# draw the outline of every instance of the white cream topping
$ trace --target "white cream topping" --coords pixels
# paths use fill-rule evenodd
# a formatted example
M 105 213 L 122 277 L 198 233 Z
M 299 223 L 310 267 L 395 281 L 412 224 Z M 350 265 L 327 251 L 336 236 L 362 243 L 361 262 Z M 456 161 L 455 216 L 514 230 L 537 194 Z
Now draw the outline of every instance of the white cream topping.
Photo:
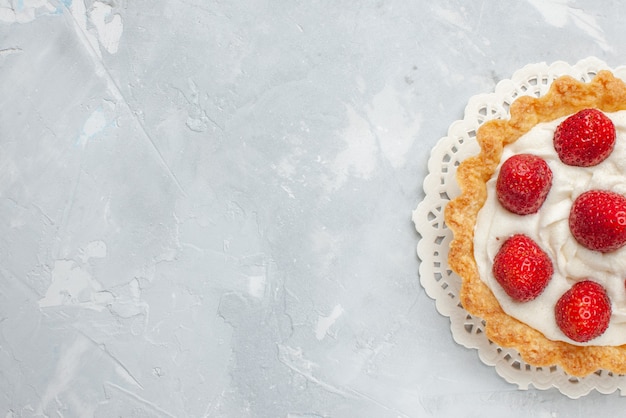
M 539 125 L 515 142 L 505 147 L 500 164 L 514 154 L 530 153 L 544 158 L 553 172 L 552 187 L 542 207 L 536 214 L 521 216 L 509 212 L 500 205 L 496 196 L 495 185 L 500 165 L 487 184 L 488 198 L 478 215 L 475 231 L 475 256 L 481 277 L 493 292 L 506 313 L 543 333 L 547 338 L 582 345 L 626 345 L 626 247 L 610 253 L 602 253 L 586 249 L 576 242 L 570 232 L 568 222 L 570 208 L 574 199 L 583 192 L 593 189 L 609 190 L 626 195 L 626 111 L 606 114 L 615 124 L 617 137 L 614 150 L 606 160 L 594 167 L 574 167 L 562 164 L 553 146 L 554 131 L 563 118 Z M 532 237 L 553 261 L 554 275 L 541 295 L 529 302 L 516 302 L 508 296 L 493 277 L 492 268 L 494 258 L 504 240 L 516 233 L 522 233 Z M 604 285 L 612 303 L 612 315 L 609 327 L 604 334 L 584 344 L 574 342 L 562 333 L 555 322 L 554 309 L 557 300 L 574 282 L 590 279 Z

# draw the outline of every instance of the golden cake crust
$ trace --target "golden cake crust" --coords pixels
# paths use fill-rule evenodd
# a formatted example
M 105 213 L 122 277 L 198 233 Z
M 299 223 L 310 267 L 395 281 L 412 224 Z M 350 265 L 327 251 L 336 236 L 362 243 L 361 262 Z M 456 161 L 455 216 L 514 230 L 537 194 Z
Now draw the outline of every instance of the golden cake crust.
M 586 108 L 595 108 L 609 113 L 626 109 L 626 84 L 608 71 L 600 71 L 588 84 L 563 75 L 552 83 L 547 94 L 539 98 L 523 96 L 514 101 L 510 108 L 510 120 L 492 120 L 483 124 L 476 133 L 481 150 L 478 155 L 467 159 L 460 164 L 457 171 L 457 179 L 461 192 L 459 196 L 448 203 L 445 209 L 445 222 L 454 234 L 450 247 L 448 260 L 450 268 L 462 278 L 460 297 L 462 305 L 471 314 L 485 320 L 485 331 L 488 338 L 499 346 L 516 348 L 526 363 L 541 367 L 559 365 L 570 375 L 582 377 L 601 369 L 620 374 L 626 373 L 626 345 L 614 347 L 606 346 L 579 346 L 546 338 L 542 333 L 506 314 L 489 288 L 480 278 L 474 255 L 473 239 L 477 216 L 487 197 L 486 183 L 493 175 L 499 163 L 504 146 L 515 141 L 539 123 L 546 122 L 575 113 Z

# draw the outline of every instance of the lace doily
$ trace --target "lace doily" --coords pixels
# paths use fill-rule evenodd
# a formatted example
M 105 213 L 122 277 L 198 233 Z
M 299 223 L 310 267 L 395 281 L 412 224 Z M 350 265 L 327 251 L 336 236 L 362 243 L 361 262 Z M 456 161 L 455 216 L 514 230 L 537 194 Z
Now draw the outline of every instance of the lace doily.
M 453 235 L 444 222 L 444 210 L 446 203 L 460 193 L 455 177 L 456 169 L 460 162 L 468 157 L 478 154 L 480 150 L 476 138 L 477 128 L 487 120 L 509 118 L 509 106 L 518 96 L 529 95 L 539 97 L 545 94 L 554 80 L 563 75 L 569 75 L 585 82 L 590 81 L 599 70 L 607 69 L 626 81 L 626 66 L 612 69 L 596 58 L 587 58 L 572 66 L 564 62 L 531 64 L 516 72 L 511 79 L 499 81 L 493 93 L 472 96 L 465 109 L 464 119 L 452 123 L 446 136 L 442 138 L 432 150 L 428 163 L 429 173 L 424 181 L 425 198 L 413 212 L 413 221 L 421 238 L 417 246 L 417 254 L 421 261 L 419 271 L 420 281 L 427 294 L 435 300 L 438 312 L 450 318 L 452 335 L 456 342 L 468 348 L 477 349 L 482 362 L 495 368 L 496 372 L 507 381 L 525 390 L 531 385 L 538 389 L 547 389 L 554 387 L 570 398 L 578 398 L 594 390 L 607 394 L 619 389 L 622 396 L 626 395 L 626 376 L 600 371 L 582 378 L 570 376 L 557 366 L 549 367 L 535 367 L 524 362 L 516 350 L 500 347 L 488 340 L 485 334 L 483 321 L 464 310 L 458 297 L 462 279 L 449 269 L 447 262 L 449 245 Z

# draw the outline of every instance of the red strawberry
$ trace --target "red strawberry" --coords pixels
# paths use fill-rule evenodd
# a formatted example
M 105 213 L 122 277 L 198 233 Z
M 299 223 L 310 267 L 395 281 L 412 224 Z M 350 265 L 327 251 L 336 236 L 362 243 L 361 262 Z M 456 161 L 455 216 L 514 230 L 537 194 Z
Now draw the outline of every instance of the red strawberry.
M 503 207 L 516 214 L 523 215 L 536 213 L 544 202 L 551 187 L 552 181 L 552 172 L 546 162 L 541 158 L 537 156 L 529 154 L 518 154 L 511 157 L 504 162 L 501 167 L 496 184 L 496 194 L 499 201 Z
M 545 288 L 553 274 L 553 265 L 546 253 L 528 236 L 521 234 L 516 234 L 506 240 L 494 258 L 493 273 L 495 278 L 509 296 L 515 300 L 521 302 L 529 301 L 537 297 Z
M 609 118 L 597 109 L 584 109 L 564 120 L 556 129 L 553 140 L 555 149 L 562 162 L 571 166 L 587 167 L 597 165 L 608 157 L 613 150 L 616 134 L 614 124 Z
M 557 302 L 555 308 L 555 318 L 558 326 L 566 336 L 575 341 L 580 342 L 587 342 L 599 336 L 605 332 L 608 327 L 611 315 L 611 302 L 604 288 L 599 283 L 588 280 L 575 283 L 567 292 L 565 292 Z
M 626 197 L 610 191 L 590 190 L 580 195 L 574 202 L 570 211 L 569 220 L 569 226 L 572 234 L 577 241 L 586 248 L 604 253 L 619 249 L 626 244 Z

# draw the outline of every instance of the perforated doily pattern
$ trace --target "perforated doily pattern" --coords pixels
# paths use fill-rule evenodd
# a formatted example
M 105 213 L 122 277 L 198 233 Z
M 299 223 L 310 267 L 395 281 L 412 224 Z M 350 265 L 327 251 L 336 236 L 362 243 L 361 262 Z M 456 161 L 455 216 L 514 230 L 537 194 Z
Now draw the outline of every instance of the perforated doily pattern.
M 598 59 L 588 58 L 572 66 L 563 62 L 556 62 L 550 65 L 544 63 L 528 65 L 514 74 L 512 78 L 498 83 L 493 93 L 474 96 L 469 101 L 465 109 L 464 119 L 452 123 L 446 136 L 440 139 L 432 151 L 428 164 L 429 173 L 424 181 L 425 197 L 412 214 L 416 229 L 421 236 L 416 250 L 421 261 L 419 270 L 420 282 L 429 296 L 434 299 L 438 312 L 450 318 L 452 335 L 456 342 L 468 348 L 477 349 L 481 361 L 495 368 L 496 372 L 507 381 L 516 385 L 521 389 L 528 389 L 531 385 L 539 389 L 557 388 L 560 392 L 572 398 L 583 396 L 595 389 L 602 393 L 612 393 L 619 389 L 621 395 L 626 395 L 626 376 L 603 371 L 581 378 L 570 376 L 557 366 L 547 368 L 535 367 L 524 362 L 515 350 L 502 348 L 489 341 L 484 332 L 484 322 L 464 310 L 458 297 L 462 279 L 449 269 L 447 261 L 449 245 L 453 235 L 444 223 L 444 208 L 448 201 L 460 193 L 455 177 L 456 169 L 460 162 L 480 151 L 476 139 L 476 131 L 487 120 L 509 118 L 509 106 L 517 97 L 528 95 L 538 97 L 545 94 L 554 80 L 563 75 L 569 75 L 587 83 L 602 69 L 609 69 L 618 77 L 626 80 L 626 66 L 612 69 Z

